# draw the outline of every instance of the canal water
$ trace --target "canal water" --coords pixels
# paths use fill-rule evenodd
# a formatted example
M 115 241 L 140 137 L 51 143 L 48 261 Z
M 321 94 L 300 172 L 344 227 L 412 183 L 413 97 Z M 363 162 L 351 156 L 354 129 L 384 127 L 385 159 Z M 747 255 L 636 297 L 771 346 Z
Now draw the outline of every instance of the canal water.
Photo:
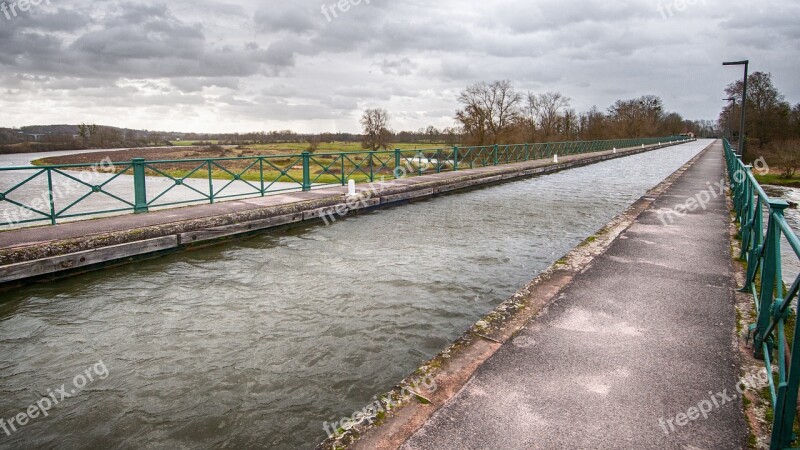
M 554 174 L 354 216 L 329 226 L 315 225 L 264 234 L 254 238 L 5 293 L 0 308 L 0 419 L 15 418 L 16 430 L 0 431 L 0 448 L 311 448 L 324 438 L 323 423 L 351 415 L 451 343 L 463 331 L 706 147 L 710 141 L 700 141 Z M 48 398 L 53 404 L 46 417 L 27 415 L 28 407 Z

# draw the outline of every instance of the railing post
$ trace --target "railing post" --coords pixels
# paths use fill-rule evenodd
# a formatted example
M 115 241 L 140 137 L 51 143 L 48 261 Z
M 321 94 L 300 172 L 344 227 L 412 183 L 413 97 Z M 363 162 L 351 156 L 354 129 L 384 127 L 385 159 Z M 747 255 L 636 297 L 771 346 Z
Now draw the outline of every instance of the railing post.
M 400 179 L 404 171 L 401 168 L 401 151 L 398 147 L 394 150 L 395 164 L 395 169 L 394 171 L 395 179 Z
M 529 144 L 526 143 L 524 146 L 525 157 L 525 161 L 529 161 L 530 157 Z
M 134 158 L 132 161 L 134 181 L 134 213 L 144 213 L 148 212 L 145 169 L 145 159 L 141 158 Z
M 340 168 L 341 172 L 342 186 L 347 186 L 348 184 L 348 178 L 345 173 L 346 168 L 345 163 L 345 158 L 343 153 L 339 153 L 340 159 Z
M 787 372 L 787 382 L 785 386 L 781 386 L 782 395 L 780 395 L 778 404 L 774 406 L 773 444 L 776 444 L 775 438 L 777 437 L 777 448 L 781 449 L 790 447 L 793 440 L 793 427 L 797 413 L 798 389 L 800 385 L 800 353 L 795 353 L 795 349 L 800 349 L 800 331 L 796 327 L 791 347 L 791 360 Z
M 754 356 L 760 359 L 764 358 L 763 346 L 767 338 L 765 332 L 769 327 L 773 314 L 773 303 L 776 286 L 776 278 L 781 262 L 780 244 L 781 240 L 781 232 L 778 222 L 775 217 L 782 217 L 785 209 L 789 207 L 788 203 L 782 200 L 769 200 L 769 218 L 767 236 L 764 245 L 766 246 L 763 265 L 761 273 L 761 286 L 759 300 L 760 307 L 755 331 Z M 749 264 L 756 264 L 754 260 Z
M 212 160 L 207 160 L 207 171 L 209 187 L 209 200 L 211 204 L 214 204 L 215 199 L 215 195 L 213 183 L 213 171 Z
M 453 170 L 458 172 L 459 168 L 459 147 L 454 145 L 453 150 L 453 156 L 454 160 L 453 165 Z
M 51 225 L 56 225 L 56 217 L 54 199 L 53 193 L 52 174 L 52 169 L 47 169 L 48 193 L 49 212 L 50 212 Z
M 304 151 L 302 154 L 303 174 L 302 187 L 302 191 L 308 191 L 311 189 L 310 170 L 310 152 Z
M 264 176 L 264 159 L 263 157 L 259 157 L 259 167 L 260 177 L 261 195 L 262 197 L 266 195 L 265 181 Z
M 741 215 L 737 210 L 737 218 L 740 220 L 738 237 L 742 240 L 742 249 L 741 260 L 746 260 L 746 251 L 745 247 L 749 244 L 750 232 L 750 228 L 752 219 L 753 205 L 755 198 L 753 188 L 750 184 L 748 175 L 752 170 L 752 166 L 744 166 L 744 171 L 745 181 L 742 185 L 742 196 Z M 734 204 L 736 204 L 736 193 L 734 193 Z
M 370 169 L 370 172 L 369 177 L 370 183 L 374 183 L 374 151 L 370 151 L 372 152 L 369 152 L 368 161 Z
M 493 153 L 493 160 L 494 166 L 497 166 L 499 163 L 499 147 L 496 143 L 494 146 Z

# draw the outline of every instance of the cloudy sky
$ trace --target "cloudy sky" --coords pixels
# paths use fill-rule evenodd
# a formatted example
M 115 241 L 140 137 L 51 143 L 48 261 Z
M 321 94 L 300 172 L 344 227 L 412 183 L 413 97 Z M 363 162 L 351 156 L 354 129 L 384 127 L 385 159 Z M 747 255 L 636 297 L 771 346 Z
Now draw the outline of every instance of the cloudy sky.
M 618 99 L 653 94 L 663 97 L 669 109 L 693 119 L 715 119 L 721 106 L 724 86 L 742 75 L 738 68 L 722 68 L 722 60 L 750 58 L 753 70 L 771 71 L 776 85 L 792 103 L 800 102 L 800 4 L 795 0 L 490 0 L 476 1 L 454 0 L 343 0 L 341 8 L 332 0 L 242 1 L 184 0 L 133 2 L 110 0 L 40 0 L 26 12 L 9 6 L 20 0 L 5 0 L 8 14 L 0 12 L 0 126 L 84 122 L 143 129 L 209 132 L 255 131 L 290 128 L 300 132 L 357 131 L 360 110 L 379 106 L 391 112 L 393 130 L 416 129 L 431 124 L 441 127 L 452 126 L 457 95 L 467 84 L 510 78 L 519 90 L 559 91 L 572 98 L 579 112 L 597 104 L 602 110 Z

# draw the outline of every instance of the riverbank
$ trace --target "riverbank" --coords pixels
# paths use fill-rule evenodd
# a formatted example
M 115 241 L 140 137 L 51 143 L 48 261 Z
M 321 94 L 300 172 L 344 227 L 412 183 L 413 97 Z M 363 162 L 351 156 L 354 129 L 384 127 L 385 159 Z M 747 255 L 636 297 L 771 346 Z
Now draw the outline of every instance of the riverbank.
M 800 176 L 796 175 L 792 177 L 788 178 L 784 178 L 778 173 L 773 172 L 763 175 L 754 174 L 756 179 L 761 185 L 771 185 L 776 186 L 787 187 L 800 188 Z

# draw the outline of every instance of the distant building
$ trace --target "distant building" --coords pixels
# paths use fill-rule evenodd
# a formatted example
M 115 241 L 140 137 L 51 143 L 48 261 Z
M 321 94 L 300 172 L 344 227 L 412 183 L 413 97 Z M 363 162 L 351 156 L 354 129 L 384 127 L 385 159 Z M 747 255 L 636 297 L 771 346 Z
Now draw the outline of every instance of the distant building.
M 25 136 L 31 139 L 35 142 L 40 140 L 42 137 L 48 135 L 46 134 L 38 134 L 30 133 Z

